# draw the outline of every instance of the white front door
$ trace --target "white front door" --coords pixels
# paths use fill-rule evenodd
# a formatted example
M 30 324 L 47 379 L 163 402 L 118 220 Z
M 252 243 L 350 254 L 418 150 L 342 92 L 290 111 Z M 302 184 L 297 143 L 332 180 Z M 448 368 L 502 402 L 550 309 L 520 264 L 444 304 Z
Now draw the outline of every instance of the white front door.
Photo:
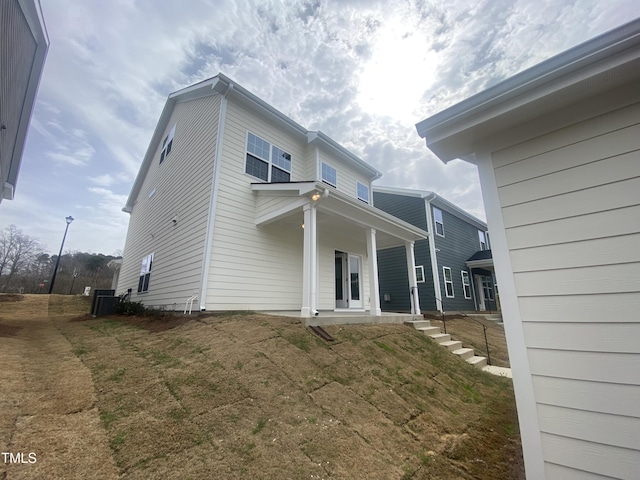
M 361 278 L 361 257 L 343 252 L 335 251 L 335 308 L 340 309 L 344 308 L 363 309 L 363 304 L 362 298 L 363 296 Z

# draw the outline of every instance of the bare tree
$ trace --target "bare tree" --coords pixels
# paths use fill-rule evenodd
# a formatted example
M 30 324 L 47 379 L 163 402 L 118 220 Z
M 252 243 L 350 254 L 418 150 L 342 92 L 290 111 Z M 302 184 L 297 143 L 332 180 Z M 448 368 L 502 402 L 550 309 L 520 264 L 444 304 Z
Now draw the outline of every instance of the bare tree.
M 0 290 L 6 292 L 13 278 L 16 274 L 28 269 L 31 265 L 43 252 L 43 248 L 37 240 L 25 234 L 14 225 L 10 225 L 0 232 Z

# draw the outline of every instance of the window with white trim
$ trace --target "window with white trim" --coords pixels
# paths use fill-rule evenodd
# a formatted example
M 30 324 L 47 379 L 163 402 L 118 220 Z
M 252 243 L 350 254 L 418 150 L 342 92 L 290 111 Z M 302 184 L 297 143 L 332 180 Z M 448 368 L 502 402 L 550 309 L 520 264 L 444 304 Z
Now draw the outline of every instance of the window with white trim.
M 468 272 L 463 270 L 461 273 L 462 282 L 464 295 L 465 299 L 470 299 L 472 298 L 471 293 L 471 288 L 470 284 L 469 273 Z
M 415 266 L 416 278 L 417 283 L 424 283 L 425 281 L 424 271 L 424 267 L 421 265 L 417 266 Z
M 441 210 L 435 207 L 433 207 L 434 220 L 435 226 L 435 231 L 437 235 L 445 237 L 444 236 L 443 216 Z
M 278 147 L 249 132 L 247 133 L 247 147 L 245 173 L 246 173 L 266 182 L 274 183 L 277 182 L 290 182 L 291 178 L 291 155 Z
M 478 229 L 478 233 L 480 245 L 480 250 L 488 250 L 488 244 L 486 236 L 486 232 L 479 230 Z
M 154 253 L 151 253 L 143 258 L 140 272 L 139 281 L 137 292 L 139 293 L 143 293 L 148 291 L 149 287 L 150 274 L 152 269 Z
M 452 275 L 450 267 L 443 267 L 443 274 L 445 286 L 445 293 L 447 298 L 454 298 L 454 291 Z
M 322 161 L 321 170 L 321 177 L 322 181 L 332 186 L 337 187 L 337 170 L 333 167 Z
M 364 203 L 369 203 L 369 187 L 364 184 L 360 182 L 357 182 L 357 198 L 360 200 L 366 202 Z
M 483 293 L 486 300 L 494 300 L 493 291 L 493 283 L 491 277 L 482 276 L 482 283 Z
M 162 145 L 162 149 L 159 163 L 161 164 L 170 153 L 171 153 L 173 140 L 175 133 L 176 126 L 175 123 L 167 136 L 165 138 Z

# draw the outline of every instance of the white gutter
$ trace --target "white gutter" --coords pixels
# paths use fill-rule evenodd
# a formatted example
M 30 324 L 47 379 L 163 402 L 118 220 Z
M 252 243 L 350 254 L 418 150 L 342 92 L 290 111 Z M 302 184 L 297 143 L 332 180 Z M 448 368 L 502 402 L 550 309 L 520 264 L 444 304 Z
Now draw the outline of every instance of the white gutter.
M 431 201 L 437 197 L 436 193 L 432 193 L 424 198 L 426 214 L 427 227 L 427 231 L 429 234 L 429 249 L 435 297 L 436 304 L 436 308 L 439 312 L 443 311 L 441 286 L 440 286 L 438 265 L 435 247 L 435 239 L 436 237 L 433 230 L 433 224 L 431 210 Z
M 206 233 L 201 276 L 200 305 L 200 311 L 206 310 L 206 298 L 208 287 L 209 272 L 211 259 L 211 253 L 213 241 L 213 233 L 215 221 L 215 215 L 219 186 L 219 182 L 222 159 L 222 148 L 227 106 L 227 96 L 233 89 L 233 84 L 229 84 L 228 88 L 221 98 L 216 145 L 215 163 L 213 170 L 212 187 L 207 222 Z

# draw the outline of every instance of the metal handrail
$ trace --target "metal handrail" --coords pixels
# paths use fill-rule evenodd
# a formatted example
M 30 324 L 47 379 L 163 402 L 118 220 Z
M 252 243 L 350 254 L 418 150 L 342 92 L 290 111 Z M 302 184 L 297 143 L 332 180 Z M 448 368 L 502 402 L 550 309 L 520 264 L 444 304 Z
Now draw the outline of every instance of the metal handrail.
M 487 325 L 464 313 L 457 310 L 453 310 L 453 312 L 457 313 L 468 319 L 477 323 L 483 327 L 483 331 L 485 342 L 485 346 L 487 353 L 487 364 L 492 366 L 491 360 L 490 353 L 487 336 Z M 443 307 L 441 314 L 443 324 L 444 332 L 447 335 L 446 325 L 445 312 Z M 441 298 L 436 297 L 436 300 L 440 301 L 440 305 L 444 307 L 444 303 Z

